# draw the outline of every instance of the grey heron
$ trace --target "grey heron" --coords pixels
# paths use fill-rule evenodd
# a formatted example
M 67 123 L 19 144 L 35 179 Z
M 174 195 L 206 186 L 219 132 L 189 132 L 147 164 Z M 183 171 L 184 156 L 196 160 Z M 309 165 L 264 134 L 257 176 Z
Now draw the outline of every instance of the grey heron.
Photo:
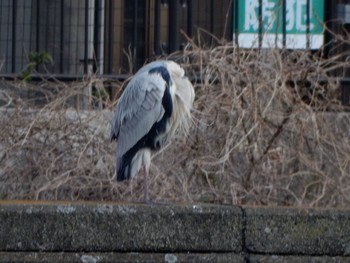
M 188 127 L 191 116 L 191 111 L 195 95 L 193 87 L 191 83 L 185 75 L 184 69 L 178 64 L 172 61 L 160 60 L 148 64 L 141 68 L 132 78 L 122 94 L 116 107 L 111 132 L 111 140 L 117 140 L 116 153 L 116 171 L 117 181 L 121 181 L 131 179 L 143 169 L 144 175 L 144 196 L 146 203 L 148 200 L 148 177 L 151 160 L 151 152 L 161 149 L 179 129 Z

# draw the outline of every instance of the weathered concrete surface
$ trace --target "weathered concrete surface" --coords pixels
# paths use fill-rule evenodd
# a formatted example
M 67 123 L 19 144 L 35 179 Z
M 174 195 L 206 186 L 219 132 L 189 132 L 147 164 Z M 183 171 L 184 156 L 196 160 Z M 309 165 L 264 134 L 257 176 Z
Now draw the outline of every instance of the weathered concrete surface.
M 350 210 L 323 210 L 280 208 L 244 208 L 245 220 L 245 235 L 246 249 L 251 253 L 273 254 L 316 255 L 335 255 L 350 256 Z
M 99 203 L 82 203 L 4 202 L 0 202 L 0 263 L 9 262 L 81 262 L 86 263 L 109 262 L 253 262 L 320 262 L 350 262 L 350 210 L 325 210 L 282 208 L 264 208 L 206 205 L 158 205 Z
M 350 258 L 346 257 L 341 257 L 319 256 L 290 256 L 270 255 L 251 255 L 249 259 L 249 263 L 346 263 L 350 262 Z
M 29 253 L 21 252 L 0 252 L 0 263 L 27 263 L 31 262 L 44 263 L 51 263 L 55 262 L 70 263 L 76 262 L 85 263 L 143 263 L 150 262 L 179 263 L 196 263 L 200 262 L 205 263 L 241 263 L 245 262 L 242 256 L 231 253 L 208 254 L 186 253 L 177 253 L 173 254 L 169 253 L 158 253 L 160 254 L 152 253 L 79 253 L 69 252 L 71 253 L 59 252 L 54 253 L 46 252 L 33 252 Z
M 238 207 L 231 206 L 199 205 L 145 205 L 123 204 L 94 204 L 90 203 L 74 204 L 60 204 L 40 203 L 14 204 L 10 202 L 2 202 L 0 208 L 0 251 L 72 251 L 96 252 L 100 251 L 113 252 L 188 252 L 240 252 L 242 248 L 241 211 Z

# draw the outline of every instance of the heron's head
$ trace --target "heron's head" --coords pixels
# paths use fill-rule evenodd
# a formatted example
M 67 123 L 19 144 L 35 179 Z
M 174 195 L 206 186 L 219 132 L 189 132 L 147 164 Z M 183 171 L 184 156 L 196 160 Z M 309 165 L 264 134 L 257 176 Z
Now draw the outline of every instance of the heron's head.
M 173 83 L 172 87 L 174 90 L 174 96 L 173 100 L 174 104 L 174 122 L 175 130 L 179 126 L 180 128 L 184 128 L 186 132 L 188 128 L 189 121 L 191 117 L 191 111 L 193 104 L 195 95 L 193 87 L 191 83 L 188 79 L 183 68 L 178 64 L 172 61 L 167 61 L 167 67 L 170 73 Z
M 189 109 L 191 109 L 193 104 L 195 95 L 193 87 L 191 83 L 188 79 L 183 68 L 178 64 L 172 61 L 167 61 L 167 67 L 169 71 L 173 81 L 174 81 L 175 95 L 176 96 L 183 101 Z

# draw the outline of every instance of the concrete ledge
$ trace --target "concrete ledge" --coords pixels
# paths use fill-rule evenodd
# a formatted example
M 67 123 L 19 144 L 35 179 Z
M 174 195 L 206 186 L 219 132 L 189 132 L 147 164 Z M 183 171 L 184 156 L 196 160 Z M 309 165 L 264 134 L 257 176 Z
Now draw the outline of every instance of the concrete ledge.
M 98 251 L 117 252 L 129 252 L 133 251 L 142 252 L 188 252 L 240 252 L 242 248 L 241 216 L 241 210 L 235 206 L 195 205 L 177 205 L 173 206 L 159 205 L 103 204 L 23 204 L 2 203 L 0 209 L 0 251 L 77 251 L 94 252 Z
M 350 260 L 350 258 L 346 257 L 341 257 L 319 256 L 294 256 L 296 255 L 291 256 L 271 255 L 251 255 L 249 258 L 249 262 L 252 263 L 348 263 Z
M 350 259 L 346 257 L 314 256 L 292 256 L 270 255 L 250 255 L 248 259 L 242 255 L 231 253 L 174 253 L 176 254 L 168 253 L 91 253 L 57 252 L 0 252 L 0 263 L 30 263 L 34 262 L 39 263 L 50 263 L 55 262 L 74 263 L 78 262 L 83 263 L 140 263 L 153 262 L 176 263 L 242 263 L 246 262 L 255 263 L 308 263 L 312 262 L 316 263 L 348 263 Z
M 27 253 L 23 252 L 0 252 L 0 263 L 29 263 L 33 262 L 42 263 L 50 263 L 55 262 L 74 263 L 78 262 L 85 263 L 144 263 L 148 262 L 181 263 L 196 263 L 200 262 L 205 263 L 241 263 L 245 262 L 243 256 L 237 255 L 233 253 L 220 253 L 216 254 L 212 253 L 205 254 L 191 253 L 178 253 L 174 254 L 168 253 L 167 254 L 163 253 L 89 253 L 59 252 L 55 253 L 45 252 L 31 252 Z
M 276 209 L 272 208 L 245 208 L 246 224 L 245 238 L 247 251 L 255 253 L 274 254 L 324 255 L 337 255 L 350 256 L 350 210 L 322 210 L 304 209 L 280 208 Z
M 100 203 L 75 203 L 11 202 L 0 202 L 0 263 L 9 262 L 81 262 L 85 263 L 106 262 L 301 262 L 350 262 L 350 210 L 319 210 L 309 209 L 245 207 L 206 205 L 157 205 Z

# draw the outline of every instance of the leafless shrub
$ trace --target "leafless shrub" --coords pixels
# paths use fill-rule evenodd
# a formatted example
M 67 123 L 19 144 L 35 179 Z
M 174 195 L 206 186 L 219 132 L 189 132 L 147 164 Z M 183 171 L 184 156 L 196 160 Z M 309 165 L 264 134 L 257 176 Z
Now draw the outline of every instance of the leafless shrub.
M 104 183 L 110 181 L 113 174 L 113 159 L 110 145 L 106 141 L 106 128 L 109 124 L 105 111 L 99 110 L 82 110 L 78 108 L 83 104 L 92 105 L 91 101 L 105 103 L 98 98 L 88 97 L 86 91 L 88 86 L 92 85 L 95 80 L 89 82 L 68 84 L 60 83 L 52 83 L 30 84 L 26 82 L 2 83 L 3 101 L 2 112 L 0 121 L 2 129 L 1 135 L 0 181 L 0 197 L 5 198 L 55 199 L 96 199 L 99 194 L 94 189 Z
M 204 48 L 193 42 L 182 53 L 171 56 L 181 62 L 195 82 L 196 97 L 192 128 L 188 137 L 180 135 L 169 145 L 154 156 L 151 168 L 150 193 L 154 201 L 206 202 L 240 204 L 313 206 L 318 207 L 338 207 L 350 204 L 350 150 L 348 127 L 350 120 L 345 108 L 339 104 L 340 90 L 338 80 L 333 73 L 347 66 L 336 55 L 325 60 L 321 54 L 304 51 L 273 50 L 245 50 L 234 47 L 231 43 L 219 43 L 219 45 L 213 48 Z M 0 104 L 2 112 L 0 123 L 2 128 L 0 148 L 0 198 L 12 199 L 125 200 L 142 200 L 143 180 L 142 175 L 130 182 L 116 183 L 114 176 L 114 144 L 108 140 L 113 103 L 100 100 L 98 104 L 105 106 L 84 111 L 71 105 L 79 105 L 80 98 L 88 98 L 88 106 L 100 98 L 87 97 L 84 88 L 102 81 L 96 78 L 80 83 L 67 84 L 56 82 L 50 89 L 47 82 L 33 85 L 25 82 L 3 83 L 0 92 Z M 115 87 L 121 92 L 121 86 L 119 82 Z
M 265 50 L 243 50 L 233 47 L 232 43 L 220 45 L 212 49 L 203 49 L 192 42 L 181 59 L 188 62 L 188 68 L 200 73 L 201 82 L 196 85 L 196 123 L 190 137 L 191 145 L 182 145 L 177 152 L 165 152 L 161 158 L 162 170 L 170 178 L 176 177 L 186 194 L 179 191 L 177 199 L 240 204 L 271 205 L 338 206 L 349 204 L 350 197 L 347 185 L 349 178 L 349 135 L 347 131 L 350 120 L 345 108 L 339 104 L 340 90 L 338 80 L 332 72 L 346 68 L 346 63 L 340 62 L 338 55 L 324 60 L 320 54 L 303 51 L 293 51 L 273 49 Z M 185 167 L 180 172 L 178 167 Z M 164 163 L 169 165 L 164 169 Z

